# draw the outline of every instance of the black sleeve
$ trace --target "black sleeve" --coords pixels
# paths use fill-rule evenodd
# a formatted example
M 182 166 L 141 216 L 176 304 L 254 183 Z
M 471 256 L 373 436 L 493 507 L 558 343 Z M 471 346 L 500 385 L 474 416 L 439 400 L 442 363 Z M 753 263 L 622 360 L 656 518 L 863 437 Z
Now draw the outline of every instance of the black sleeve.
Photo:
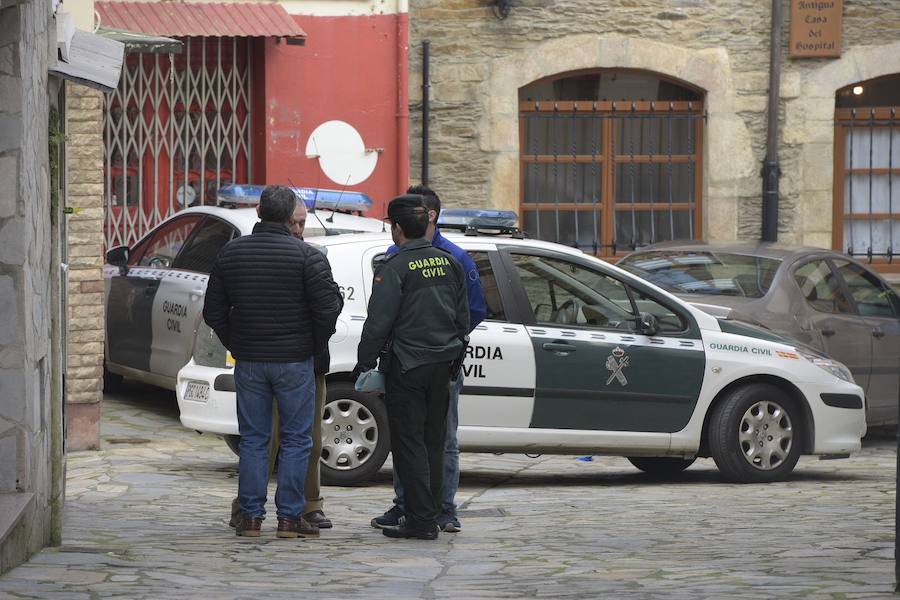
M 215 332 L 224 346 L 230 350 L 229 319 L 231 304 L 221 274 L 221 252 L 214 264 L 209 276 L 203 309 L 203 319 Z
M 314 355 L 318 355 L 326 349 L 329 340 L 335 330 L 335 325 L 343 307 L 343 303 L 338 286 L 334 281 L 330 264 L 324 254 L 309 246 L 304 271 L 304 286 L 306 300 L 308 304 L 315 345 Z
M 374 277 L 373 282 L 372 294 L 369 301 L 366 320 L 364 324 L 358 349 L 357 365 L 367 368 L 374 368 L 380 352 L 384 347 L 390 336 L 402 302 L 402 281 L 394 266 L 387 262 Z

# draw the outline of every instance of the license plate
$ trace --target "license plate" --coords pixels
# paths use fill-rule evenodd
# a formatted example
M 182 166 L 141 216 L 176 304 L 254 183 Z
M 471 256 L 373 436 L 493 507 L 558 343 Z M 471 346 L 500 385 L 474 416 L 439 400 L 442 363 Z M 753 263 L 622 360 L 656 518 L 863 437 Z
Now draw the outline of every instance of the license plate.
M 188 382 L 185 393 L 185 399 L 191 401 L 206 403 L 209 399 L 209 386 L 207 383 L 193 382 Z

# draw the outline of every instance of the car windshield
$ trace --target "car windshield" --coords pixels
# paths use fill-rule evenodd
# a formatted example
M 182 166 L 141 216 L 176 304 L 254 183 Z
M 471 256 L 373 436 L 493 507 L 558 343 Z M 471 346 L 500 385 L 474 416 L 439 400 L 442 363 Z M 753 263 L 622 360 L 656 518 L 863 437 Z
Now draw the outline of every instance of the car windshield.
M 673 293 L 719 295 L 752 298 L 759 298 L 766 295 L 781 261 L 777 259 L 735 253 L 711 251 L 647 251 L 633 254 L 623 259 L 619 266 Z

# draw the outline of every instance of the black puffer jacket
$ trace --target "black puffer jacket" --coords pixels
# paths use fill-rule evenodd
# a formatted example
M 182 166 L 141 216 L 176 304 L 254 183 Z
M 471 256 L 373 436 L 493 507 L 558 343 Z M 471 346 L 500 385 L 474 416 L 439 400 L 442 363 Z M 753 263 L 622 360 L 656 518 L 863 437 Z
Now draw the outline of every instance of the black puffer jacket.
M 293 238 L 285 225 L 267 222 L 256 223 L 252 234 L 231 241 L 220 252 L 210 274 L 203 311 L 204 318 L 237 360 L 276 362 L 300 362 L 325 350 L 342 307 L 342 300 L 325 255 L 306 243 Z

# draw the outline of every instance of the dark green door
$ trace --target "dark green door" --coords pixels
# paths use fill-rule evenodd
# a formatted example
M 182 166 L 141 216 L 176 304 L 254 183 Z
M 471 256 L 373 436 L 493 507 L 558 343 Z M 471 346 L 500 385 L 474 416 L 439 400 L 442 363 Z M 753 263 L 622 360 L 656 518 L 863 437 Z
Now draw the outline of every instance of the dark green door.
M 628 285 L 603 267 L 560 254 L 526 254 L 513 252 L 507 256 L 518 278 L 523 303 L 528 305 L 532 318 L 527 328 L 535 351 L 536 369 L 535 406 L 530 427 L 624 431 L 676 432 L 686 425 L 695 407 L 703 377 L 705 359 L 699 333 L 688 313 L 669 307 L 640 286 Z M 652 312 L 660 324 L 660 332 L 652 337 L 636 333 L 637 313 Z

